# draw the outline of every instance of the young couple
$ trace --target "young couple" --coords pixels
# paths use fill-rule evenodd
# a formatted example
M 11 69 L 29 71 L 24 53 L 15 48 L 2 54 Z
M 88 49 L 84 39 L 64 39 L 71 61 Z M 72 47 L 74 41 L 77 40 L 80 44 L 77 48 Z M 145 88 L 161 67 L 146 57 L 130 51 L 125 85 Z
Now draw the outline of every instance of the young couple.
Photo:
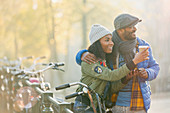
M 89 46 L 88 50 L 83 50 L 79 51 L 76 57 L 77 63 L 81 65 L 82 75 L 80 81 L 84 83 L 97 92 L 101 97 L 103 94 L 107 83 L 110 82 L 111 84 L 111 94 L 117 93 L 116 104 L 112 109 L 112 112 L 117 113 L 146 113 L 150 107 L 150 100 L 151 102 L 150 96 L 151 94 L 149 82 L 157 77 L 159 70 L 159 66 L 153 57 L 151 48 L 149 44 L 135 35 L 136 29 L 135 25 L 139 22 L 142 22 L 138 18 L 128 14 L 121 14 L 115 18 L 114 22 L 115 30 L 111 33 L 108 29 L 103 26 L 98 24 L 92 25 L 89 37 L 91 45 Z M 89 98 L 86 94 L 76 97 L 74 107 L 74 112 L 78 113 L 93 113 L 93 109 L 92 109 Z M 145 45 L 149 47 L 140 52 L 138 46 Z M 95 106 L 98 111 L 97 99 L 93 96 Z M 81 85 L 76 91 L 82 91 Z

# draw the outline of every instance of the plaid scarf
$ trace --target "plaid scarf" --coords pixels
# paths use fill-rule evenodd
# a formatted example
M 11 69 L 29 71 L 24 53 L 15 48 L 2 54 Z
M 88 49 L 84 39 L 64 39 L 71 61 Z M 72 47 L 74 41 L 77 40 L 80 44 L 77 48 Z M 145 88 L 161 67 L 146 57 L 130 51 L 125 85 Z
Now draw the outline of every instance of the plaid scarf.
M 138 77 L 136 76 L 134 78 L 133 76 L 132 89 L 131 101 L 130 110 L 134 111 L 143 110 L 144 108 L 144 104 L 142 95 L 140 86 L 138 81 Z M 138 47 L 139 43 L 137 41 L 136 48 L 136 54 L 138 51 Z
M 130 110 L 136 111 L 141 110 L 145 109 L 144 108 L 143 97 L 142 96 L 141 89 L 139 84 L 138 79 L 137 77 L 133 77 L 132 90 L 131 101 Z
M 144 108 L 144 106 L 143 99 L 140 87 L 137 76 L 135 77 L 133 77 L 132 88 L 131 102 L 130 109 L 131 110 L 136 111 L 145 109 Z M 113 101 L 111 102 L 116 102 L 117 98 L 117 94 L 113 94 L 111 100 Z M 136 54 L 138 51 L 138 46 L 139 44 L 137 40 L 136 44 L 135 48 L 136 46 Z M 125 59 L 125 62 L 130 59 L 129 56 Z M 117 66 L 115 65 L 113 65 L 114 69 L 117 69 Z M 120 42 L 119 46 L 122 44 Z M 119 47 L 119 51 L 121 52 L 120 49 Z M 122 45 L 125 47 L 123 43 Z M 125 54 L 124 57 L 126 57 Z M 122 50 L 124 50 L 123 48 Z M 132 57 L 131 55 L 130 57 Z M 132 54 L 133 56 L 133 53 Z

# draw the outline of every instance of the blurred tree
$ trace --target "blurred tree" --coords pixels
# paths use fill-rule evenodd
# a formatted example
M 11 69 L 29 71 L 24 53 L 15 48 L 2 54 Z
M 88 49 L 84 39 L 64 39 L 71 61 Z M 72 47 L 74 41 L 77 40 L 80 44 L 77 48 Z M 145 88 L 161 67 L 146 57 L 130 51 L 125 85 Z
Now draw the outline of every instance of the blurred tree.
M 13 58 L 32 55 L 36 57 L 42 56 L 46 55 L 49 61 L 62 61 L 66 63 L 65 69 L 66 71 L 64 79 L 61 75 L 58 80 L 59 82 L 63 82 L 71 74 L 75 75 L 80 71 L 75 68 L 71 69 L 67 67 L 75 66 L 75 61 L 73 57 L 76 54 L 74 49 L 85 48 L 88 46 L 88 35 L 90 28 L 92 24 L 102 24 L 108 28 L 112 31 L 113 27 L 112 22 L 113 22 L 113 18 L 117 13 L 122 12 L 118 5 L 112 0 L 105 1 L 101 0 L 39 0 L 7 0 L 0 0 L 0 25 L 1 29 L 0 34 L 0 46 L 1 44 L 0 52 L 1 50 L 0 56 L 7 56 Z M 128 8 L 129 3 L 125 2 L 128 0 L 123 0 L 123 2 L 117 2 L 121 4 L 125 4 Z M 54 84 L 56 78 L 54 74 L 51 78 Z M 60 74 L 62 75 L 64 73 L 58 73 Z

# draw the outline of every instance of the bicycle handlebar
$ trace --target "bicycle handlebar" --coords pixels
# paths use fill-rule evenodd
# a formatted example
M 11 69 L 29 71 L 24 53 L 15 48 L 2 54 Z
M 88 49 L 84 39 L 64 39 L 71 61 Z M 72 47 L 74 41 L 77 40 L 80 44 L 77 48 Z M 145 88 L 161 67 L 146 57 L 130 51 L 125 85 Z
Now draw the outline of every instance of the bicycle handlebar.
M 93 90 L 85 84 L 81 82 L 75 82 L 71 83 L 65 84 L 55 87 L 56 90 L 64 89 L 69 87 L 77 85 L 81 85 L 86 88 L 90 91 L 94 91 L 93 92 L 95 91 Z
M 29 59 L 32 59 L 34 57 L 32 56 L 28 56 L 26 57 L 18 58 L 22 61 L 23 60 Z
M 65 99 L 69 99 L 83 94 L 85 92 L 81 91 L 83 92 L 76 92 L 72 94 L 65 96 Z
M 24 69 L 24 73 L 29 74 L 35 74 L 43 72 L 55 66 L 52 62 L 51 65 L 50 65 L 43 69 L 33 72 L 25 70 Z
M 59 70 L 64 72 L 64 70 L 57 67 L 62 66 L 66 65 L 63 63 L 53 63 L 55 66 L 51 69 Z M 51 65 L 51 63 L 47 64 L 46 63 L 42 63 L 42 65 L 47 66 Z
M 54 88 L 57 90 L 64 89 L 70 87 L 70 84 L 63 84 L 65 85 L 61 85 L 57 87 Z
M 35 58 L 33 62 L 33 66 L 36 65 L 37 60 L 41 59 L 45 59 L 46 57 L 47 56 L 43 56 Z
M 64 66 L 66 64 L 62 63 L 53 63 L 45 64 L 47 63 L 43 63 L 41 64 L 45 66 L 54 64 L 56 66 L 54 67 Z

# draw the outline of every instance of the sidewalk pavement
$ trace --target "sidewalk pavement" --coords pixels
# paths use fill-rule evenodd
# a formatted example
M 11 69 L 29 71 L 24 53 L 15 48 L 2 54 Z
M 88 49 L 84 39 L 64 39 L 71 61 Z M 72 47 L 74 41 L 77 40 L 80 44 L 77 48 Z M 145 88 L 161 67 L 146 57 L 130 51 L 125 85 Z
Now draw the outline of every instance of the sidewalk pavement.
M 151 105 L 150 109 L 148 113 L 170 113 L 170 92 L 166 93 L 168 92 L 164 93 L 162 93 L 152 94 L 151 99 Z

